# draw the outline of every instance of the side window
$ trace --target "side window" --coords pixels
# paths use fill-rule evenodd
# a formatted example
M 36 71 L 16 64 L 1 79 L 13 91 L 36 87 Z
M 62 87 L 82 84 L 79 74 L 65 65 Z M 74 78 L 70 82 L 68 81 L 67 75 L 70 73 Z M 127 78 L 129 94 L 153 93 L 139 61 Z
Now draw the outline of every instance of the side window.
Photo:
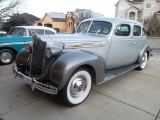
M 45 35 L 55 35 L 55 33 L 51 32 L 53 31 L 45 30 Z
M 44 35 L 44 30 L 42 29 L 30 29 L 30 33 L 29 31 L 30 35 L 33 33 L 40 35 Z
M 144 28 L 142 30 L 142 36 L 146 36 L 146 32 Z
M 21 36 L 27 36 L 27 32 L 26 29 L 22 28 L 21 29 L 18 35 Z
M 141 27 L 136 25 L 134 25 L 133 30 L 133 35 L 136 36 L 141 36 Z
M 120 24 L 119 26 L 118 24 L 115 30 L 115 35 L 118 36 L 129 36 L 130 34 L 131 29 L 130 25 L 126 24 Z

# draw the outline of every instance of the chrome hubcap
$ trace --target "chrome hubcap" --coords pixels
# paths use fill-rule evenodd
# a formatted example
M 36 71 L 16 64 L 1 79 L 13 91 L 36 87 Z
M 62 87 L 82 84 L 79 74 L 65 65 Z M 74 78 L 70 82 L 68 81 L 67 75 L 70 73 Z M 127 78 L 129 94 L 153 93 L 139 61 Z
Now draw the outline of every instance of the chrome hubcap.
M 10 52 L 3 52 L 0 57 L 0 58 L 3 63 L 8 63 L 12 60 L 12 56 Z
M 146 64 L 147 60 L 147 55 L 146 52 L 142 58 L 142 62 L 141 67 L 144 68 Z
M 87 86 L 86 78 L 82 76 L 80 77 L 74 79 L 76 80 L 73 80 L 72 85 L 71 83 L 70 90 L 71 96 L 75 98 L 76 97 L 77 97 L 81 96 L 84 92 Z

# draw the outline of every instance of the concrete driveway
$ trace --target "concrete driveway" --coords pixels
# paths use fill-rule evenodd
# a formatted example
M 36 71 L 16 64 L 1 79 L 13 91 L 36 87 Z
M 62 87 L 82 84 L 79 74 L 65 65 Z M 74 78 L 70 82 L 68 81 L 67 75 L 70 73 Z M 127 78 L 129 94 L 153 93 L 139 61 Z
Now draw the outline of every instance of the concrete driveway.
M 11 71 L 11 67 L 15 64 L 14 63 L 10 65 L 4 66 L 0 66 L 0 118 L 3 118 L 5 120 L 154 120 L 156 117 L 160 108 L 160 55 L 158 52 L 154 52 L 154 57 L 151 58 L 146 67 L 143 71 L 139 71 L 133 70 L 125 74 L 105 83 L 101 85 L 97 86 L 93 83 L 91 92 L 88 98 L 83 103 L 78 106 L 74 107 L 68 107 L 63 105 L 59 100 L 57 96 L 49 95 L 36 90 L 32 93 L 30 86 L 26 84 L 26 83 L 19 79 L 15 80 L 13 75 Z M 156 120 L 160 120 L 160 116 Z

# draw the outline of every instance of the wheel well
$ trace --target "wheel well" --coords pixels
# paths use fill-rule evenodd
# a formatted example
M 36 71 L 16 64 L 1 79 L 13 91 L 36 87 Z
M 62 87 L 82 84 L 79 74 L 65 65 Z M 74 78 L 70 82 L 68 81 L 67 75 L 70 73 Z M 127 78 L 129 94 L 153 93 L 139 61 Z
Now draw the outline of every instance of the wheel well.
M 90 65 L 84 65 L 80 66 L 76 69 L 84 68 L 88 70 L 91 75 L 92 79 L 92 81 L 96 82 L 94 81 L 96 81 L 96 72 L 94 68 Z
M 145 51 L 147 52 L 147 60 L 149 60 L 149 51 Z
M 18 51 L 13 48 L 7 47 L 3 47 L 1 48 L 0 49 L 0 50 L 7 49 L 11 50 L 15 55 L 16 56 L 18 52 Z

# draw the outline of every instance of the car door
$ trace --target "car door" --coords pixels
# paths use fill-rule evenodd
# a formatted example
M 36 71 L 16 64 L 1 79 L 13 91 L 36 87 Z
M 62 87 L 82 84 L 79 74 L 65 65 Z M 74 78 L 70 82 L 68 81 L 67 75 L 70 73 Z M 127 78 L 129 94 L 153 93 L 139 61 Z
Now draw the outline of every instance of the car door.
M 20 33 L 18 35 L 22 37 L 24 42 L 23 47 L 25 47 L 26 43 L 33 41 L 32 40 L 32 36 L 29 36 L 29 34 L 27 30 L 28 29 L 22 28 L 20 29 L 22 29 Z
M 133 42 L 132 47 L 131 52 L 132 50 L 131 56 L 132 62 L 136 62 L 140 53 L 142 47 L 145 42 L 146 38 L 146 36 L 144 28 L 143 28 L 139 25 L 134 24 L 133 27 L 133 37 L 132 44 Z
M 132 60 L 131 59 L 130 57 L 131 53 L 131 39 L 132 41 L 131 34 L 131 28 L 130 24 L 126 24 L 127 23 L 123 24 L 117 24 L 111 39 L 112 39 L 111 42 L 112 40 L 110 47 L 108 55 L 106 59 L 106 65 L 107 69 L 117 68 L 123 66 L 130 64 Z

